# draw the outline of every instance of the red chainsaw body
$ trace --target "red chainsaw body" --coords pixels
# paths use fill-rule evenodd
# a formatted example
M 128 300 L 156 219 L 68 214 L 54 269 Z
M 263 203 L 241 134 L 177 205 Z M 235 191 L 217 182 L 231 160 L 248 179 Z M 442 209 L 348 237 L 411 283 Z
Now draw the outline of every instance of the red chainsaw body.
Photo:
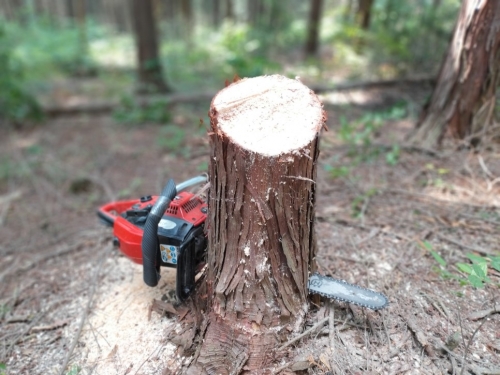
M 114 241 L 118 241 L 118 245 L 119 249 L 124 255 L 135 263 L 142 264 L 142 250 L 143 224 L 130 219 L 136 213 L 140 214 L 149 210 L 156 202 L 159 196 L 147 196 L 139 199 L 119 201 L 107 203 L 99 208 L 98 215 L 105 221 L 113 226 Z M 195 227 L 202 225 L 205 222 L 207 214 L 207 204 L 200 198 L 189 192 L 181 192 L 174 198 L 165 212 L 163 217 L 167 220 L 170 218 L 178 219 L 191 224 Z

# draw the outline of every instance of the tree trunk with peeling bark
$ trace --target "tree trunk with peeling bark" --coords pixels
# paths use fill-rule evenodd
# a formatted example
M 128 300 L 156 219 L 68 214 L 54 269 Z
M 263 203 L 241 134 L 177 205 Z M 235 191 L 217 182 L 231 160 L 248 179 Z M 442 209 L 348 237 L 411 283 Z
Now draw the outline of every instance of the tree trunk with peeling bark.
M 447 130 L 455 137 L 462 139 L 477 133 L 478 138 L 487 131 L 492 122 L 495 105 L 495 96 L 498 83 L 500 63 L 500 1 L 474 0 L 464 0 L 447 54 L 441 66 L 436 85 L 431 98 L 422 111 L 416 128 L 409 137 L 409 142 L 421 147 L 432 148 L 439 144 Z
M 270 373 L 277 354 L 275 350 L 288 335 L 300 329 L 309 305 L 307 283 L 309 275 L 315 268 L 316 240 L 314 230 L 316 165 L 318 154 L 319 133 L 325 122 L 325 115 L 320 102 L 316 95 L 299 81 L 276 75 L 241 80 L 222 90 L 213 99 L 209 113 L 211 121 L 210 140 L 211 144 L 209 210 L 207 221 L 209 243 L 206 275 L 203 284 L 206 290 L 207 307 L 202 313 L 204 321 L 201 327 L 201 346 L 188 370 L 187 374 L 209 374 Z M 203 307 L 195 304 L 198 311 Z

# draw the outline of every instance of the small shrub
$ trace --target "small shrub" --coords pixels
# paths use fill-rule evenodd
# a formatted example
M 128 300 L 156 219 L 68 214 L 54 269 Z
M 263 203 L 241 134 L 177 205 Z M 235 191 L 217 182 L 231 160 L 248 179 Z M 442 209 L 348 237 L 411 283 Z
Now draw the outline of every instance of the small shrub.
M 38 121 L 42 119 L 42 110 L 35 97 L 31 95 L 25 87 L 23 65 L 13 56 L 13 44 L 8 38 L 4 28 L 0 25 L 0 123 L 6 121 L 12 122 L 18 124 L 27 120 L 31 120 Z
M 113 116 L 115 120 L 121 123 L 136 125 L 146 123 L 153 123 L 164 124 L 169 122 L 171 118 L 171 114 L 168 109 L 168 105 L 166 101 L 162 99 L 158 99 L 150 102 L 144 105 L 142 105 L 135 100 L 131 95 L 122 97 L 119 107 L 114 111 Z

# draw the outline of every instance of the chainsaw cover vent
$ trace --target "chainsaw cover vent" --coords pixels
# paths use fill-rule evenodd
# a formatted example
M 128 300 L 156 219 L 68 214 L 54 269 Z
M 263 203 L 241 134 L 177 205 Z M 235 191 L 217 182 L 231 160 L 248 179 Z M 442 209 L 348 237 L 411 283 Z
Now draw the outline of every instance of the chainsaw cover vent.
M 191 200 L 190 200 L 183 205 L 182 208 L 185 212 L 188 212 L 194 209 L 198 206 L 199 202 L 195 199 Z
M 168 209 L 167 208 L 166 213 L 173 215 L 177 215 L 178 211 L 178 206 L 176 206 L 170 205 Z

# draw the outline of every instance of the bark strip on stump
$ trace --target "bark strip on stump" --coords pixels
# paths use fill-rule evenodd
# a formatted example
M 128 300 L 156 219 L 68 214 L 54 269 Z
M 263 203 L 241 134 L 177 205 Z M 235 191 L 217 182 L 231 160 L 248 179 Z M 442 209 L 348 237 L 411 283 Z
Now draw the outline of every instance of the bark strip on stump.
M 325 122 L 325 115 L 320 102 L 316 95 L 299 81 L 275 75 L 241 80 L 220 91 L 213 99 L 210 110 L 211 128 L 210 139 L 211 145 L 208 235 L 209 240 L 207 282 L 208 306 L 202 335 L 204 339 L 198 357 L 194 360 L 188 373 L 226 374 L 257 370 L 264 372 L 273 361 L 273 350 L 291 331 L 299 329 L 308 307 L 307 279 L 314 266 L 316 243 L 314 230 L 316 162 L 318 155 L 319 133 Z

